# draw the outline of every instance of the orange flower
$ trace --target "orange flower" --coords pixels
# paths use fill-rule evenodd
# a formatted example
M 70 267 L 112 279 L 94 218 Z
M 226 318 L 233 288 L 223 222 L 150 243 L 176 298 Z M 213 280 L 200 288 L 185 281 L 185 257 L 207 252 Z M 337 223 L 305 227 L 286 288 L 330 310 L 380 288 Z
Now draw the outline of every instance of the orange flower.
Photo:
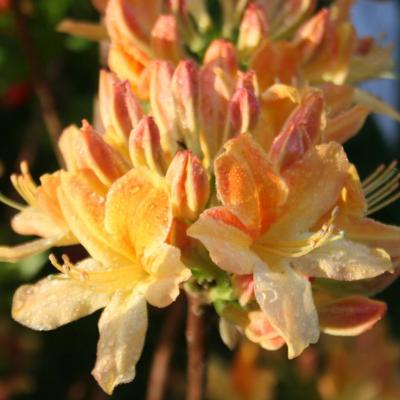
M 309 147 L 279 173 L 266 154 L 248 135 L 242 135 L 225 144 L 225 152 L 215 160 L 217 194 L 223 206 L 206 210 L 197 222 L 189 228 L 188 234 L 202 242 L 208 250 L 213 261 L 224 270 L 240 275 L 254 273 L 256 300 L 271 325 L 287 344 L 290 358 L 297 356 L 311 343 L 315 343 L 319 336 L 318 314 L 313 301 L 311 285 L 307 277 L 322 277 L 339 280 L 355 280 L 374 277 L 392 269 L 390 257 L 382 248 L 369 247 L 346 238 L 346 233 L 336 227 L 337 210 L 342 190 L 346 183 L 350 165 L 340 145 L 333 142 Z

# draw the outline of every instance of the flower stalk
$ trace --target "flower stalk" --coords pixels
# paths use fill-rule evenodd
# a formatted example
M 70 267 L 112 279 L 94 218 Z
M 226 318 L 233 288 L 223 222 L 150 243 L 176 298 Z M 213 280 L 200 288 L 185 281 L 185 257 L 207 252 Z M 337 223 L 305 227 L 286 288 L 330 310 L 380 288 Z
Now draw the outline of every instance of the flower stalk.
M 187 381 L 186 400 L 202 400 L 204 397 L 206 376 L 205 349 L 205 310 L 198 297 L 188 294 L 187 297 L 187 315 L 186 336 L 188 356 L 187 377 Z

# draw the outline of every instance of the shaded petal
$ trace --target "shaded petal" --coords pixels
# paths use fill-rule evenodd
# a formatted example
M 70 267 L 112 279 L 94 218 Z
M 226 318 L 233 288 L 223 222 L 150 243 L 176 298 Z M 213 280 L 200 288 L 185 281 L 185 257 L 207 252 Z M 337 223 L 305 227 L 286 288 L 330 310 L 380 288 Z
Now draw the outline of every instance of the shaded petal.
M 363 106 L 357 105 L 345 111 L 334 117 L 329 119 L 326 131 L 324 132 L 326 141 L 336 141 L 340 143 L 344 143 L 352 137 L 359 132 L 371 110 Z
M 84 170 L 74 175 L 66 173 L 62 175 L 62 182 L 58 192 L 59 199 L 63 212 L 67 219 L 71 230 L 81 243 L 91 255 L 95 259 L 106 265 L 131 265 L 132 251 L 126 243 L 119 241 L 104 229 L 105 188 L 90 170 Z
M 233 215 L 227 210 L 222 207 L 209 210 L 201 214 L 200 219 L 187 230 L 188 235 L 201 241 L 210 253 L 210 257 L 220 268 L 240 275 L 252 273 L 256 264 L 260 260 L 254 252 L 250 250 L 253 240 L 242 223 Z
M 346 237 L 357 242 L 360 242 L 370 247 L 378 247 L 384 249 L 392 257 L 400 257 L 400 228 L 396 226 L 381 223 L 372 219 L 352 217 L 350 217 L 340 219 L 337 224 L 339 229 L 343 229 L 346 233 Z
M 15 320 L 24 325 L 36 330 L 51 330 L 90 314 L 106 305 L 109 299 L 109 295 L 94 292 L 84 287 L 81 282 L 67 278 L 62 275 L 51 275 L 32 285 L 24 285 L 19 288 L 14 295 L 12 309 L 12 316 Z
M 318 317 L 312 296 L 311 286 L 308 280 L 296 273 L 290 266 L 282 262 L 273 266 L 274 269 L 270 269 L 265 263 L 258 263 L 255 269 L 255 295 L 260 306 L 272 326 L 285 341 L 288 347 L 288 356 L 291 359 L 299 355 L 309 344 L 318 342 L 319 334 Z
M 340 281 L 329 279 L 318 278 L 313 281 L 313 288 L 320 289 L 325 293 L 329 292 L 338 296 L 351 295 L 374 296 L 381 292 L 391 285 L 400 275 L 400 271 L 395 264 L 393 273 L 386 272 L 374 278 L 352 281 Z
M 146 271 L 151 275 L 153 280 L 147 288 L 145 297 L 150 304 L 157 307 L 166 307 L 176 299 L 179 294 L 179 284 L 190 278 L 191 274 L 190 270 L 180 261 L 180 250 L 173 246 L 164 243 L 160 245 L 148 250 L 145 255 L 143 262 L 145 266 Z
M 68 229 L 64 226 L 59 227 L 49 215 L 34 207 L 27 207 L 13 217 L 11 224 L 14 231 L 21 235 L 33 235 L 45 238 L 60 237 L 68 233 Z
M 365 297 L 359 296 L 354 296 L 334 300 L 334 301 L 318 309 L 320 321 L 321 330 L 325 333 L 337 336 L 353 336 L 358 335 L 370 329 L 382 318 L 386 311 L 387 307 L 385 303 L 379 301 L 371 300 Z
M 135 366 L 141 354 L 147 329 L 147 311 L 145 299 L 133 292 L 116 292 L 103 312 L 99 321 L 99 328 L 100 336 L 97 349 L 97 361 L 92 373 L 99 384 L 106 393 L 111 394 L 116 386 L 122 383 L 127 383 L 133 380 L 135 376 Z
M 282 214 L 278 221 L 273 225 L 266 235 L 272 235 L 289 237 L 293 234 L 306 231 L 311 227 L 336 204 L 346 179 L 350 164 L 341 145 L 331 142 L 331 143 L 319 145 L 312 149 L 300 160 L 293 164 L 285 172 L 283 176 L 289 188 L 289 194 L 288 199 L 283 208 Z
M 129 241 L 136 251 L 136 257 L 140 257 L 146 248 L 154 245 L 156 246 L 166 239 L 168 232 L 171 220 L 167 187 L 163 179 L 156 173 L 144 167 L 133 169 L 115 182 L 111 187 L 106 197 L 105 216 L 104 223 L 106 230 L 117 238 L 119 242 L 125 242 Z
M 285 183 L 275 171 L 266 154 L 258 144 L 248 135 L 240 135 L 239 137 L 231 140 L 225 145 L 226 151 L 216 159 L 215 164 L 216 184 L 219 197 L 224 205 L 231 211 L 245 224 L 261 233 L 277 218 L 286 199 L 288 192 Z
M 0 262 L 16 262 L 28 257 L 42 252 L 52 247 L 60 239 L 50 238 L 40 239 L 28 242 L 20 245 L 12 246 L 0 246 Z
M 344 239 L 340 239 L 328 243 L 306 255 L 298 259 L 292 261 L 293 266 L 301 273 L 308 276 L 350 281 L 353 280 L 372 278 L 393 269 L 390 257 L 384 250 L 371 248 L 361 244 Z

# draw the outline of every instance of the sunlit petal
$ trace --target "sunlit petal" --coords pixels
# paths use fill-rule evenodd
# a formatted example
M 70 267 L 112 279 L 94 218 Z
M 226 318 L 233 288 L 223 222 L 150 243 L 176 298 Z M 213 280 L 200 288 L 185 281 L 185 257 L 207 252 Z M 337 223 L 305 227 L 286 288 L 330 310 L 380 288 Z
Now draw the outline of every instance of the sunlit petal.
M 284 182 L 274 170 L 265 153 L 257 143 L 248 135 L 242 135 L 230 141 L 225 145 L 226 150 L 215 162 L 215 167 L 218 195 L 225 206 L 236 215 L 247 225 L 253 229 L 262 232 L 276 219 L 287 197 L 287 188 Z
M 146 168 L 135 168 L 126 174 L 118 180 L 114 182 L 107 195 L 105 204 L 105 217 L 104 222 L 106 230 L 111 234 L 115 235 L 121 243 L 129 241 L 135 250 L 138 257 L 142 255 L 146 247 L 158 244 L 165 240 L 168 233 L 170 221 L 169 199 L 166 185 L 163 179 L 156 173 Z
M 288 345 L 288 354 L 289 358 L 293 358 L 299 355 L 310 343 L 316 343 L 319 337 L 318 316 L 313 301 L 310 282 L 307 279 L 294 272 L 290 266 L 281 262 L 270 267 L 263 263 L 258 263 L 255 269 L 255 292 L 258 303 L 273 327 Z
M 106 393 L 111 394 L 115 386 L 132 381 L 136 375 L 135 366 L 141 354 L 147 329 L 147 310 L 144 298 L 132 292 L 116 292 L 111 301 L 104 310 L 99 321 L 99 326 L 100 336 L 97 349 L 97 359 L 95 367 L 92 373 L 99 384 Z
M 44 278 L 35 284 L 21 286 L 16 292 L 13 299 L 12 311 L 12 315 L 15 320 L 24 325 L 36 330 L 51 330 L 90 314 L 106 305 L 109 299 L 108 295 L 94 292 L 86 288 L 81 282 L 69 279 L 61 275 L 55 275 Z
M 349 163 L 341 145 L 333 142 L 317 146 L 308 152 L 305 157 L 295 163 L 284 172 L 283 176 L 289 188 L 289 193 L 288 200 L 283 208 L 282 215 L 279 219 L 272 227 L 272 232 L 267 232 L 268 235 L 276 235 L 282 238 L 282 234 L 289 236 L 297 232 L 305 232 L 312 226 L 336 204 L 346 179 Z
M 151 304 L 158 307 L 165 307 L 174 301 L 179 294 L 179 284 L 187 280 L 191 275 L 191 271 L 180 261 L 180 250 L 173 246 L 164 243 L 157 246 L 155 246 L 147 251 L 143 260 L 145 270 L 152 276 L 152 281 L 148 286 L 146 292 L 146 300 Z
M 211 258 L 217 265 L 223 269 L 240 275 L 252 273 L 257 262 L 260 261 L 256 254 L 249 249 L 253 241 L 252 237 L 246 232 L 245 226 L 234 216 L 225 209 L 221 207 L 207 211 L 202 214 L 197 222 L 188 229 L 188 234 L 202 242 L 208 250 Z
M 344 239 L 339 239 L 325 244 L 321 247 L 302 257 L 293 261 L 293 266 L 300 272 L 307 276 L 329 278 L 339 280 L 355 280 L 372 278 L 392 269 L 392 265 L 390 257 L 384 250 L 371 248 L 361 244 Z
M 72 231 L 79 241 L 94 258 L 106 265 L 129 265 L 131 256 L 130 249 L 126 243 L 119 241 L 107 232 L 104 227 L 105 189 L 92 172 L 88 170 L 84 170 L 74 175 L 65 173 L 62 178 L 62 183 L 59 190 L 59 200 L 64 213 Z

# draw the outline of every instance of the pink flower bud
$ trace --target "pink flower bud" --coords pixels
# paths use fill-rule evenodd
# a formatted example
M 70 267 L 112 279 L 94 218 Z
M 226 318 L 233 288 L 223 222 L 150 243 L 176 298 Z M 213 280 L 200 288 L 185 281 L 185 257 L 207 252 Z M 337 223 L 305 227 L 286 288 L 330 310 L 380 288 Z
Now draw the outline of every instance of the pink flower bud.
M 196 65 L 193 61 L 181 61 L 175 71 L 172 80 L 172 89 L 177 115 L 177 122 L 179 129 L 187 147 L 197 155 L 201 155 L 198 132 L 197 111 L 198 85 L 198 79 Z
M 258 100 L 254 94 L 254 93 L 245 88 L 238 88 L 229 103 L 228 126 L 228 137 L 231 138 L 242 133 L 248 132 L 256 126 L 258 119 L 260 109 Z
M 334 335 L 345 336 L 353 336 L 358 335 L 373 327 L 383 316 L 386 311 L 386 304 L 382 302 L 368 299 L 367 297 L 357 296 L 343 298 L 337 299 L 321 307 L 318 307 L 318 312 L 321 330 L 326 333 Z
M 121 143 L 127 141 L 131 131 L 138 123 L 143 114 L 138 101 L 133 94 L 127 81 L 122 82 L 117 79 L 114 74 L 102 70 L 100 74 L 99 96 L 100 112 L 105 130 L 112 129 Z
M 244 61 L 248 60 L 250 57 L 259 46 L 263 39 L 267 36 L 268 30 L 268 25 L 265 13 L 263 7 L 256 3 L 250 3 L 247 7 L 239 29 L 238 48 L 240 58 Z
M 160 135 L 161 145 L 167 162 L 170 162 L 178 148 L 178 141 L 181 139 L 176 128 L 176 112 L 171 85 L 174 68 L 170 62 L 164 61 L 156 61 L 151 65 L 150 78 L 150 101 L 151 107 L 155 121 L 160 131 Z
M 168 60 L 174 63 L 176 63 L 183 57 L 178 35 L 177 26 L 175 16 L 171 15 L 160 15 L 153 28 L 151 35 L 151 46 L 158 58 Z
M 222 39 L 217 39 L 212 42 L 207 49 L 204 57 L 203 64 L 212 64 L 221 68 L 230 75 L 234 76 L 237 72 L 238 66 L 235 50 L 233 45 L 229 41 Z
M 245 330 L 247 338 L 256 343 L 260 344 L 264 349 L 272 351 L 277 350 L 285 344 L 284 340 L 272 326 L 268 320 L 265 314 L 261 311 L 253 311 L 248 313 L 249 323 Z
M 317 144 L 320 140 L 321 131 L 325 124 L 324 105 L 324 100 L 322 94 L 315 91 L 307 94 L 303 99 L 301 104 L 292 112 L 281 131 L 279 135 L 275 138 L 270 151 L 270 160 L 282 170 L 303 156 L 313 144 Z
M 202 148 L 205 158 L 205 162 L 207 167 L 212 165 L 213 159 L 218 152 L 225 141 L 226 127 L 229 101 L 232 96 L 233 88 L 233 83 L 220 68 L 214 67 L 213 64 L 207 64 L 202 67 L 199 72 L 199 113 L 198 115 L 199 119 L 200 135 L 203 141 Z
M 247 275 L 234 275 L 232 278 L 232 283 L 236 294 L 239 300 L 240 306 L 246 306 L 251 300 L 255 300 L 254 289 L 254 278 L 252 273 Z
M 189 151 L 185 150 L 177 153 L 169 166 L 166 176 L 167 181 L 170 187 L 170 195 L 173 214 L 177 219 L 185 219 L 195 221 L 204 208 L 208 200 L 210 191 L 208 176 L 199 158 Z
M 83 120 L 81 129 L 70 127 L 64 131 L 59 143 L 60 148 L 69 170 L 74 171 L 85 169 L 89 169 L 93 171 L 98 178 L 104 185 L 109 186 L 117 179 L 129 170 L 129 165 L 122 156 L 103 140 L 102 136 L 95 132 L 90 124 L 85 120 Z
M 129 152 L 132 163 L 136 167 L 141 166 L 145 166 L 161 174 L 164 174 L 164 162 L 160 142 L 159 130 L 152 117 L 145 116 L 131 133 L 129 140 Z
M 303 63 L 307 61 L 313 56 L 315 52 L 322 42 L 328 28 L 329 21 L 330 17 L 330 13 L 328 9 L 322 9 L 320 12 L 310 19 L 303 25 L 300 28 L 297 32 L 294 38 L 294 42 L 299 49 Z

